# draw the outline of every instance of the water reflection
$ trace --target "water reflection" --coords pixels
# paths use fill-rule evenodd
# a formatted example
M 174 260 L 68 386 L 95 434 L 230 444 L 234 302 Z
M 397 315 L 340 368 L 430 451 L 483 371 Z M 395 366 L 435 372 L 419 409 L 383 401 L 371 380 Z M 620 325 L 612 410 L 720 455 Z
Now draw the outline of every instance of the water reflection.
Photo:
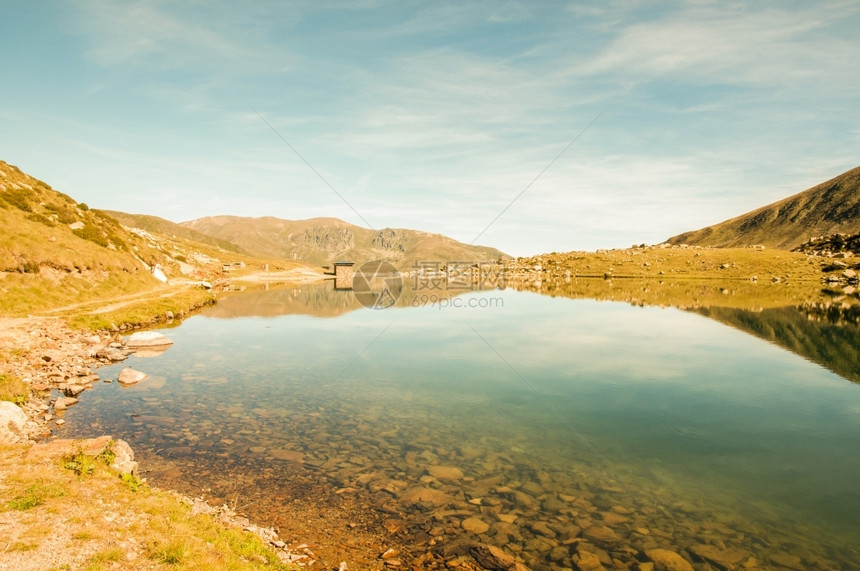
M 695 562 L 723 569 L 755 564 L 758 568 L 851 569 L 858 560 L 860 494 L 854 485 L 860 466 L 860 389 L 774 346 L 702 317 L 703 308 L 685 312 L 646 306 L 644 294 L 666 301 L 671 290 L 687 309 L 710 297 L 748 299 L 743 290 L 731 295 L 687 283 L 658 290 L 655 284 L 627 284 L 628 304 L 562 299 L 516 291 L 464 293 L 462 300 L 499 295 L 506 303 L 491 310 L 430 308 L 353 311 L 349 293 L 331 292 L 328 285 L 271 290 L 223 300 L 220 305 L 168 332 L 176 344 L 160 358 L 129 361 L 155 378 L 130 388 L 101 385 L 67 414 L 68 425 L 81 434 L 106 431 L 130 440 L 158 481 L 193 492 L 201 488 L 300 538 L 314 513 L 325 534 L 334 534 L 350 522 L 399 546 L 406 560 L 421 559 L 423 568 L 444 567 L 477 540 L 515 552 L 534 569 L 570 569 L 592 553 L 606 568 L 628 568 L 646 560 L 651 549 L 668 548 Z M 710 307 L 708 316 L 737 326 L 764 314 L 769 325 L 748 329 L 799 339 L 812 321 L 795 309 L 758 311 Z M 355 555 L 330 545 L 337 557 Z M 600 282 L 576 287 L 607 288 Z

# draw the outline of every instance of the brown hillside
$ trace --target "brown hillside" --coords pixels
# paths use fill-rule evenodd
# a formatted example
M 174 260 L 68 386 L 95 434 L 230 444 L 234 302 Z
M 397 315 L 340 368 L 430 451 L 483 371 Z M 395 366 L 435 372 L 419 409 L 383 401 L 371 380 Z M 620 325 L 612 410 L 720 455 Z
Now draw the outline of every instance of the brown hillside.
M 860 166 L 821 184 L 780 201 L 718 224 L 678 235 L 669 239 L 668 243 L 720 247 L 743 247 L 759 244 L 774 248 L 792 250 L 812 237 L 838 233 L 855 234 L 860 232 Z
M 417 261 L 489 261 L 509 257 L 494 248 L 467 245 L 442 235 L 407 229 L 390 229 L 372 230 L 353 225 L 335 218 L 316 218 L 305 220 L 288 220 L 271 217 L 253 218 L 230 216 L 214 216 L 181 223 L 185 227 L 234 244 L 253 255 L 275 257 L 324 266 L 339 260 L 349 260 L 358 263 L 380 259 L 388 260 L 402 269 L 406 269 Z

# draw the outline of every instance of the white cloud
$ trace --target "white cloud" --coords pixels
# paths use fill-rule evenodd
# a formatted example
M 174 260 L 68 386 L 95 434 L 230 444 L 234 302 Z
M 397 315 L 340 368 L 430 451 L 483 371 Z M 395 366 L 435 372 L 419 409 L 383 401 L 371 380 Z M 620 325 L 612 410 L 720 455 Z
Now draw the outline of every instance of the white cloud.
M 767 9 L 756 11 L 747 4 L 715 3 L 693 4 L 686 9 L 656 20 L 633 24 L 623 28 L 615 39 L 596 57 L 576 70 L 586 74 L 622 71 L 634 77 L 648 77 L 669 74 L 682 74 L 701 82 L 741 83 L 776 86 L 806 83 L 823 78 L 833 81 L 844 80 L 846 75 L 857 77 L 856 65 L 850 64 L 860 58 L 860 49 L 853 37 L 840 37 L 833 29 L 858 12 L 858 6 L 849 7 L 839 2 L 841 10 L 829 10 L 816 3 L 803 10 Z M 845 85 L 855 91 L 858 85 Z

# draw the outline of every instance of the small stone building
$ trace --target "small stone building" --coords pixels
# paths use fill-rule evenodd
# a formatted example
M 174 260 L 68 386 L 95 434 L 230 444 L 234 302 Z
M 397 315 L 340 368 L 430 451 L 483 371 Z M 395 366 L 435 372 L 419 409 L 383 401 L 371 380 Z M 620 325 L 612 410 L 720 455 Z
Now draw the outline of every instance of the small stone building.
M 334 263 L 335 287 L 336 290 L 350 290 L 353 288 L 354 266 L 354 262 L 344 261 L 339 261 Z

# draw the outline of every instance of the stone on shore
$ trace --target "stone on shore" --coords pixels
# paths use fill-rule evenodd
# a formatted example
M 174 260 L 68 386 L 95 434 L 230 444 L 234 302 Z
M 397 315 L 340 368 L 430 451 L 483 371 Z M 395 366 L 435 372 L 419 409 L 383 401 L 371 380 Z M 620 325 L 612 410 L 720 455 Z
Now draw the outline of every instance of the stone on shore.
M 0 443 L 10 444 L 27 440 L 26 425 L 29 419 L 22 409 L 13 403 L 5 401 L 0 401 Z
M 148 376 L 144 373 L 127 367 L 127 368 L 122 369 L 118 377 L 118 382 L 124 385 L 132 385 L 144 380 Z
M 107 347 L 97 351 L 96 356 L 101 359 L 112 362 L 117 362 L 125 360 L 127 357 L 127 355 L 119 349 L 111 347 Z
M 75 439 L 59 439 L 33 445 L 28 451 L 26 456 L 29 461 L 34 461 L 74 456 L 80 453 L 92 457 L 97 457 L 106 450 L 110 450 L 114 456 L 111 467 L 121 473 L 137 474 L 138 463 L 134 459 L 134 453 L 130 446 L 124 441 L 120 439 L 115 440 L 106 435 L 97 438 L 81 440 Z

